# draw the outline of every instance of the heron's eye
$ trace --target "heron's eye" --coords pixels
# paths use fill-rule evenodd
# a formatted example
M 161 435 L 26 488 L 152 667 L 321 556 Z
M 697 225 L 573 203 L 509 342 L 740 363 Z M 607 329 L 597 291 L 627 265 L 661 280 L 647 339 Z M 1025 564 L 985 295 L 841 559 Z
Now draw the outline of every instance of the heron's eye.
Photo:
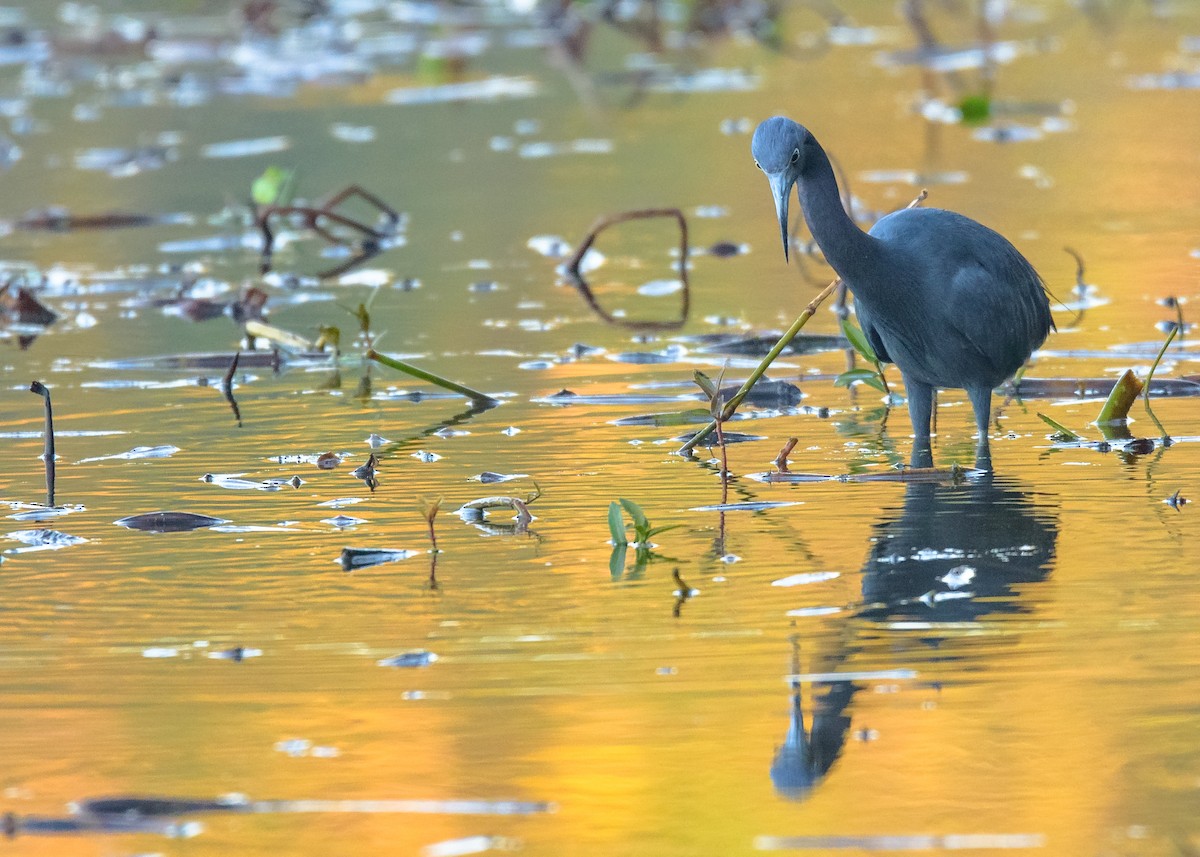
M 755 167 L 761 170 L 762 169 L 761 166 L 757 160 L 755 160 Z
M 790 162 L 793 166 L 797 163 L 800 157 L 800 151 L 798 147 L 793 151 L 791 157 Z

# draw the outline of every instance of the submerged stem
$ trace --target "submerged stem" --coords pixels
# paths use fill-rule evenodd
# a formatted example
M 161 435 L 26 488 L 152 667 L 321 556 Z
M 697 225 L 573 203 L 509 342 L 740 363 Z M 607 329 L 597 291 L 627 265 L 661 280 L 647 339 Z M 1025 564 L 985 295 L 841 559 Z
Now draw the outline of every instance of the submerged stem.
M 435 374 L 419 368 L 411 364 L 380 353 L 371 348 L 366 353 L 366 357 L 384 365 L 448 390 L 461 394 L 486 407 L 492 407 L 498 405 L 499 401 L 490 396 Z

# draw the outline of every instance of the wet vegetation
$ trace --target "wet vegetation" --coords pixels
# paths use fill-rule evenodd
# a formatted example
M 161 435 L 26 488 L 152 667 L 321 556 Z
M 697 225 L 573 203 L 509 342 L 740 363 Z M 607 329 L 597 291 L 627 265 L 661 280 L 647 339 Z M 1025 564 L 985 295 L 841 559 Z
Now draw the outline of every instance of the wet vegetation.
M 1196 484 L 1200 477 L 1200 356 L 1190 311 L 1200 283 L 1194 160 L 1199 147 L 1200 10 L 1181 2 L 742 0 L 438 3 L 359 0 L 129 3 L 18 3 L 0 10 L 0 337 L 4 375 L 0 656 L 6 767 L 0 807 L 6 837 L 119 837 L 101 850 L 176 853 L 175 837 L 204 853 L 342 854 L 350 841 L 431 857 L 482 852 L 679 855 L 759 851 L 1028 850 L 1162 854 L 1200 851 L 1194 787 L 1200 773 Z M 779 259 L 779 229 L 748 151 L 756 122 L 779 111 L 800 115 L 833 144 L 843 207 L 862 228 L 906 204 L 961 210 L 1012 238 L 1046 279 L 1057 331 L 992 398 L 993 472 L 972 468 L 975 428 L 962 390 L 937 393 L 931 468 L 905 466 L 912 443 L 900 374 L 880 358 L 798 212 L 784 233 L 793 265 Z

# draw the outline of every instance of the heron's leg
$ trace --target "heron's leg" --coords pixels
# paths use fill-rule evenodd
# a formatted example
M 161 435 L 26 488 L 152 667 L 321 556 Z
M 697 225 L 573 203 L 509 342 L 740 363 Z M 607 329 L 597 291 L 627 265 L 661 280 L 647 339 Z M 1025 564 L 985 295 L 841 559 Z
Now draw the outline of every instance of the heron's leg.
M 968 388 L 968 395 L 971 401 L 977 426 L 978 436 L 975 467 L 989 472 L 992 468 L 988 434 L 989 430 L 992 390 L 990 386 Z
M 933 467 L 930 435 L 930 425 L 932 413 L 934 388 L 930 385 L 917 381 L 909 376 L 903 375 L 910 417 L 915 437 L 910 463 L 912 467 Z

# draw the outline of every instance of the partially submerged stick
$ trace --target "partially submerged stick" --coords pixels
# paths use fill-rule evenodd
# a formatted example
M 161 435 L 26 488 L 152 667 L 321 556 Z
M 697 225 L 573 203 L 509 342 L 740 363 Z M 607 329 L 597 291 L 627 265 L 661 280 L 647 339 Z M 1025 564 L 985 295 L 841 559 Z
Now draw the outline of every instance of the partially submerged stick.
M 724 421 L 730 419 L 742 401 L 769 366 L 799 333 L 821 304 L 843 283 L 839 277 L 833 281 L 812 300 L 801 314 L 764 358 L 726 405 L 723 414 Z M 717 421 L 713 420 L 700 430 L 693 437 L 677 450 L 677 454 L 686 455 L 715 430 Z M 906 208 L 913 208 L 922 202 L 928 195 L 927 190 L 923 190 Z
M 47 496 L 46 506 L 55 507 L 55 478 L 56 472 L 55 457 L 55 442 L 51 401 L 49 389 L 37 379 L 30 384 L 30 391 L 43 397 L 45 414 L 44 447 L 43 460 L 44 458 Z
M 815 313 L 817 309 L 836 289 L 842 281 L 839 277 L 832 282 L 808 304 L 806 308 L 763 359 L 738 390 L 725 405 L 722 420 L 731 418 L 742 401 L 757 381 L 762 377 L 769 366 L 790 343 Z M 683 455 L 688 453 L 718 427 L 715 419 L 694 434 L 692 438 L 677 450 L 677 454 Z
M 381 364 L 448 390 L 461 394 L 469 398 L 474 402 L 487 407 L 492 407 L 500 404 L 497 399 L 475 390 L 417 367 L 409 363 L 381 354 L 371 347 L 366 353 L 366 357 Z

